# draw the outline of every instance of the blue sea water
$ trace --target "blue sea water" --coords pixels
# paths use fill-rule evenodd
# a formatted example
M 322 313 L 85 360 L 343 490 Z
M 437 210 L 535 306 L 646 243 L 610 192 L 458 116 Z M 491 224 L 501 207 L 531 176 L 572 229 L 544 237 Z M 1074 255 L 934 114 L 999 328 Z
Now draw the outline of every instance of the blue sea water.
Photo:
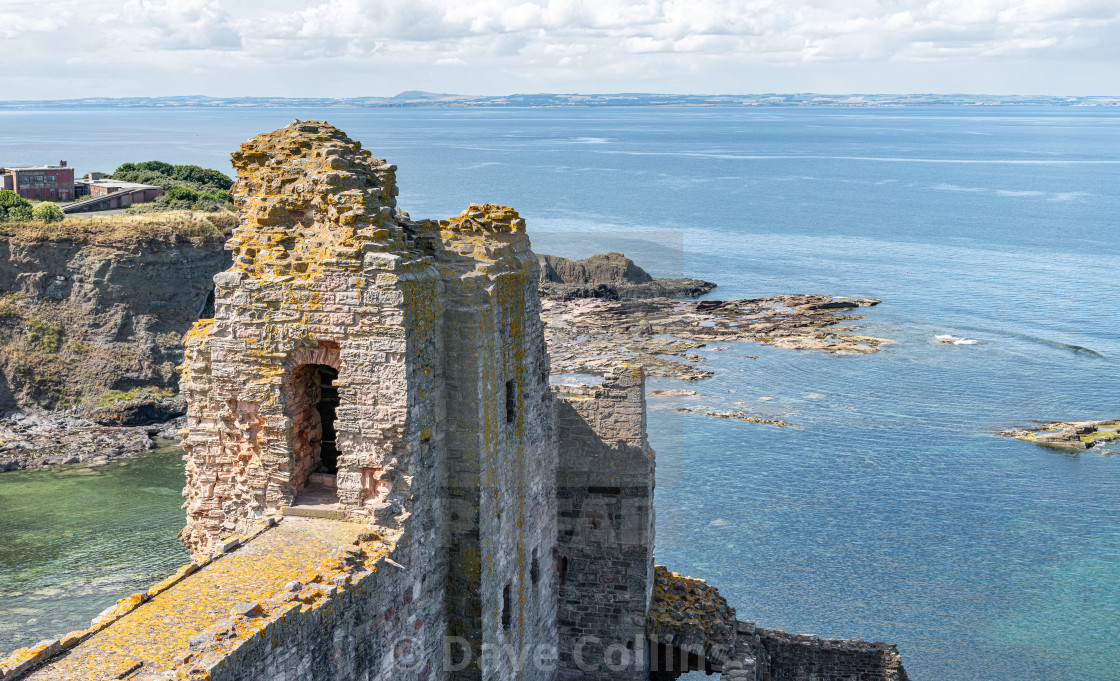
M 703 398 L 650 401 L 651 440 L 658 453 L 657 562 L 717 585 L 743 618 L 773 629 L 897 642 L 914 681 L 1113 681 L 1120 678 L 1120 459 L 1100 450 L 1068 455 L 995 436 L 997 430 L 1038 420 L 1120 418 L 1120 311 L 1114 281 L 1120 258 L 1120 113 L 1104 109 L 978 107 L 883 109 L 770 109 L 678 108 L 441 110 L 435 109 L 181 109 L 0 111 L 0 166 L 68 159 L 82 173 L 151 158 L 228 169 L 228 154 L 240 141 L 298 118 L 326 119 L 399 166 L 400 204 L 415 217 L 454 216 L 473 201 L 511 204 L 526 218 L 537 251 L 573 256 L 620 249 L 658 275 L 698 277 L 718 282 L 717 298 L 809 292 L 882 298 L 883 304 L 863 310 L 860 333 L 897 340 L 878 354 L 840 357 L 742 344 L 699 351 L 716 377 L 693 385 L 659 378 L 648 386 L 696 388 Z M 784 418 L 789 429 L 679 414 L 680 404 L 704 404 Z M 946 334 L 979 342 L 963 346 L 937 343 Z M 153 531 L 138 514 L 135 536 Z M 11 588 L 0 564 L 0 598 Z M 0 474 L 0 533 L 6 482 Z M 181 513 L 170 497 L 166 514 Z

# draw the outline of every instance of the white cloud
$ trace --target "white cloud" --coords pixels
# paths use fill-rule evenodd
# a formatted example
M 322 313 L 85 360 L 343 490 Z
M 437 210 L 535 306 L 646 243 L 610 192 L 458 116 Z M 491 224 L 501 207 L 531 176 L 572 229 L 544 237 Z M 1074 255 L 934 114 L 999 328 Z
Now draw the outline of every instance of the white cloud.
M 161 50 L 235 50 L 242 47 L 241 35 L 231 23 L 230 15 L 217 0 L 127 0 L 117 15 L 111 17 L 107 23 L 112 26 L 126 25 L 128 29 L 121 33 L 121 37 L 136 40 L 150 49 Z
M 13 13 L 0 13 L 0 39 L 11 39 L 38 32 L 48 32 L 58 28 L 59 24 L 54 17 L 28 16 L 23 16 Z
M 338 82 L 372 82 L 355 76 L 377 73 L 375 83 L 410 82 L 404 89 L 434 86 L 415 79 L 444 79 L 450 89 L 461 92 L 545 91 L 576 87 L 586 90 L 623 89 L 632 82 L 652 89 L 750 91 L 746 74 L 766 69 L 823 73 L 834 66 L 870 73 L 932 65 L 974 73 L 1004 69 L 1005 63 L 1096 61 L 1120 59 L 1120 4 L 1112 0 L 311 0 L 151 0 L 55 0 L 50 18 L 43 19 L 35 4 L 0 0 L 0 38 L 8 54 L 33 54 L 40 45 L 67 45 L 71 54 L 36 59 L 89 60 L 154 71 L 177 69 L 184 49 L 196 51 L 192 65 L 227 69 L 232 80 L 260 80 L 295 68 L 338 75 Z M 274 94 L 302 95 L 298 88 L 327 86 L 331 81 L 326 76 L 313 83 L 270 81 L 285 89 Z M 708 74 L 708 81 L 696 81 L 694 74 Z M 719 82 L 714 74 L 735 74 Z M 339 96 L 370 93 L 346 91 Z

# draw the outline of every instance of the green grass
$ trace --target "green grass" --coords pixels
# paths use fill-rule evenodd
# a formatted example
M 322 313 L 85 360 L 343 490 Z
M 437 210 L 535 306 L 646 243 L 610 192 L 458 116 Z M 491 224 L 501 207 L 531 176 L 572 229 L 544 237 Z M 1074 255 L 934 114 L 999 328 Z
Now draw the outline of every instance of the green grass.
M 96 403 L 97 408 L 105 408 L 124 403 L 144 397 L 164 398 L 174 396 L 176 391 L 170 388 L 163 388 L 165 389 L 145 387 L 146 388 L 135 388 L 128 391 L 110 390 L 104 393 L 97 398 Z
M 0 237 L 23 242 L 43 242 L 60 241 L 97 244 L 135 244 L 153 242 L 199 242 L 227 239 L 238 222 L 235 212 L 227 211 L 201 213 L 188 211 L 170 211 L 138 215 L 101 216 L 77 214 L 68 216 L 60 222 L 49 223 L 38 221 L 10 222 L 0 223 Z

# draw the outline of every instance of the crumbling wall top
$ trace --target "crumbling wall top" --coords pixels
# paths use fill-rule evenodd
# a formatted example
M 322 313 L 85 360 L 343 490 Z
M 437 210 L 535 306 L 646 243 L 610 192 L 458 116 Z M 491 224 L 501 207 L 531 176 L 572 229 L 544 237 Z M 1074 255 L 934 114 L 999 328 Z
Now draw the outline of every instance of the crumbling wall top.
M 363 251 L 407 252 L 407 240 L 400 223 L 408 217 L 396 209 L 395 166 L 375 157 L 340 130 L 322 121 L 296 121 L 287 127 L 252 138 L 231 155 L 238 177 L 232 192 L 241 220 L 229 245 L 234 254 L 234 267 L 253 276 L 314 274 L 318 262 L 330 260 L 360 260 Z
M 736 630 L 736 612 L 719 593 L 717 589 L 700 580 L 682 576 L 661 566 L 655 566 L 655 580 L 646 629 L 651 638 L 665 645 L 700 652 L 711 661 L 720 662 L 734 649 Z

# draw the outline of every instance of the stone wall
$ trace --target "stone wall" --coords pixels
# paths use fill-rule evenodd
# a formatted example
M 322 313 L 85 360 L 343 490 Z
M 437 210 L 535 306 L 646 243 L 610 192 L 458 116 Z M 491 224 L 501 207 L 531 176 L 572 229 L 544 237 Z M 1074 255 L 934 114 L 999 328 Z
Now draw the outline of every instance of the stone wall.
M 206 551 L 224 533 L 239 533 L 246 524 L 290 506 L 318 461 L 313 418 L 307 417 L 299 379 L 302 367 L 323 364 L 339 371 L 337 496 L 353 516 L 396 527 L 416 513 L 425 532 L 433 533 L 441 510 L 442 441 L 434 425 L 445 420 L 439 372 L 444 351 L 440 323 L 444 285 L 430 258 L 410 252 L 410 237 L 398 222 L 404 217 L 395 208 L 394 167 L 374 159 L 340 131 L 324 124 L 296 124 L 247 142 L 233 157 L 239 176 L 233 192 L 242 220 L 230 242 L 234 267 L 215 276 L 215 318 L 199 322 L 189 335 L 181 389 L 188 401 L 187 468 L 187 525 L 181 537 L 194 554 Z
M 560 679 L 644 679 L 647 675 L 646 619 L 652 593 L 654 526 L 653 491 L 654 453 L 646 441 L 644 379 L 640 366 L 617 367 L 596 386 L 557 386 L 560 458 L 557 476 L 559 523 L 559 583 Z
M 518 661 L 521 652 L 543 644 L 553 651 L 556 637 L 555 576 L 551 560 L 556 538 L 555 470 L 557 457 L 548 366 L 537 292 L 538 268 L 520 217 L 512 208 L 474 205 L 455 219 L 413 223 L 421 248 L 433 254 L 444 279 L 444 327 L 446 354 L 443 377 L 447 398 L 447 515 L 449 578 L 447 589 L 449 635 L 462 638 L 471 650 L 516 651 L 512 657 L 504 653 L 451 672 L 453 678 L 548 678 L 548 671 Z
M 865 641 L 858 639 L 823 639 L 813 635 L 797 635 L 779 631 L 758 629 L 748 624 L 746 635 L 757 634 L 768 661 L 765 668 L 760 668 L 759 681 L 850 681 L 855 678 L 861 681 L 907 681 L 908 677 L 901 661 L 901 657 L 895 644 Z
M 208 681 L 288 681 L 292 679 L 317 679 L 345 681 L 423 681 L 446 678 L 442 601 L 437 583 L 441 575 L 426 575 L 427 557 L 421 547 L 404 543 L 394 548 L 392 564 L 382 558 L 337 584 L 311 585 L 297 594 L 281 594 L 272 602 L 264 603 L 260 614 L 251 610 L 217 622 L 192 640 L 191 652 L 183 659 L 177 672 L 206 671 Z M 148 681 L 181 678 L 154 674 Z

